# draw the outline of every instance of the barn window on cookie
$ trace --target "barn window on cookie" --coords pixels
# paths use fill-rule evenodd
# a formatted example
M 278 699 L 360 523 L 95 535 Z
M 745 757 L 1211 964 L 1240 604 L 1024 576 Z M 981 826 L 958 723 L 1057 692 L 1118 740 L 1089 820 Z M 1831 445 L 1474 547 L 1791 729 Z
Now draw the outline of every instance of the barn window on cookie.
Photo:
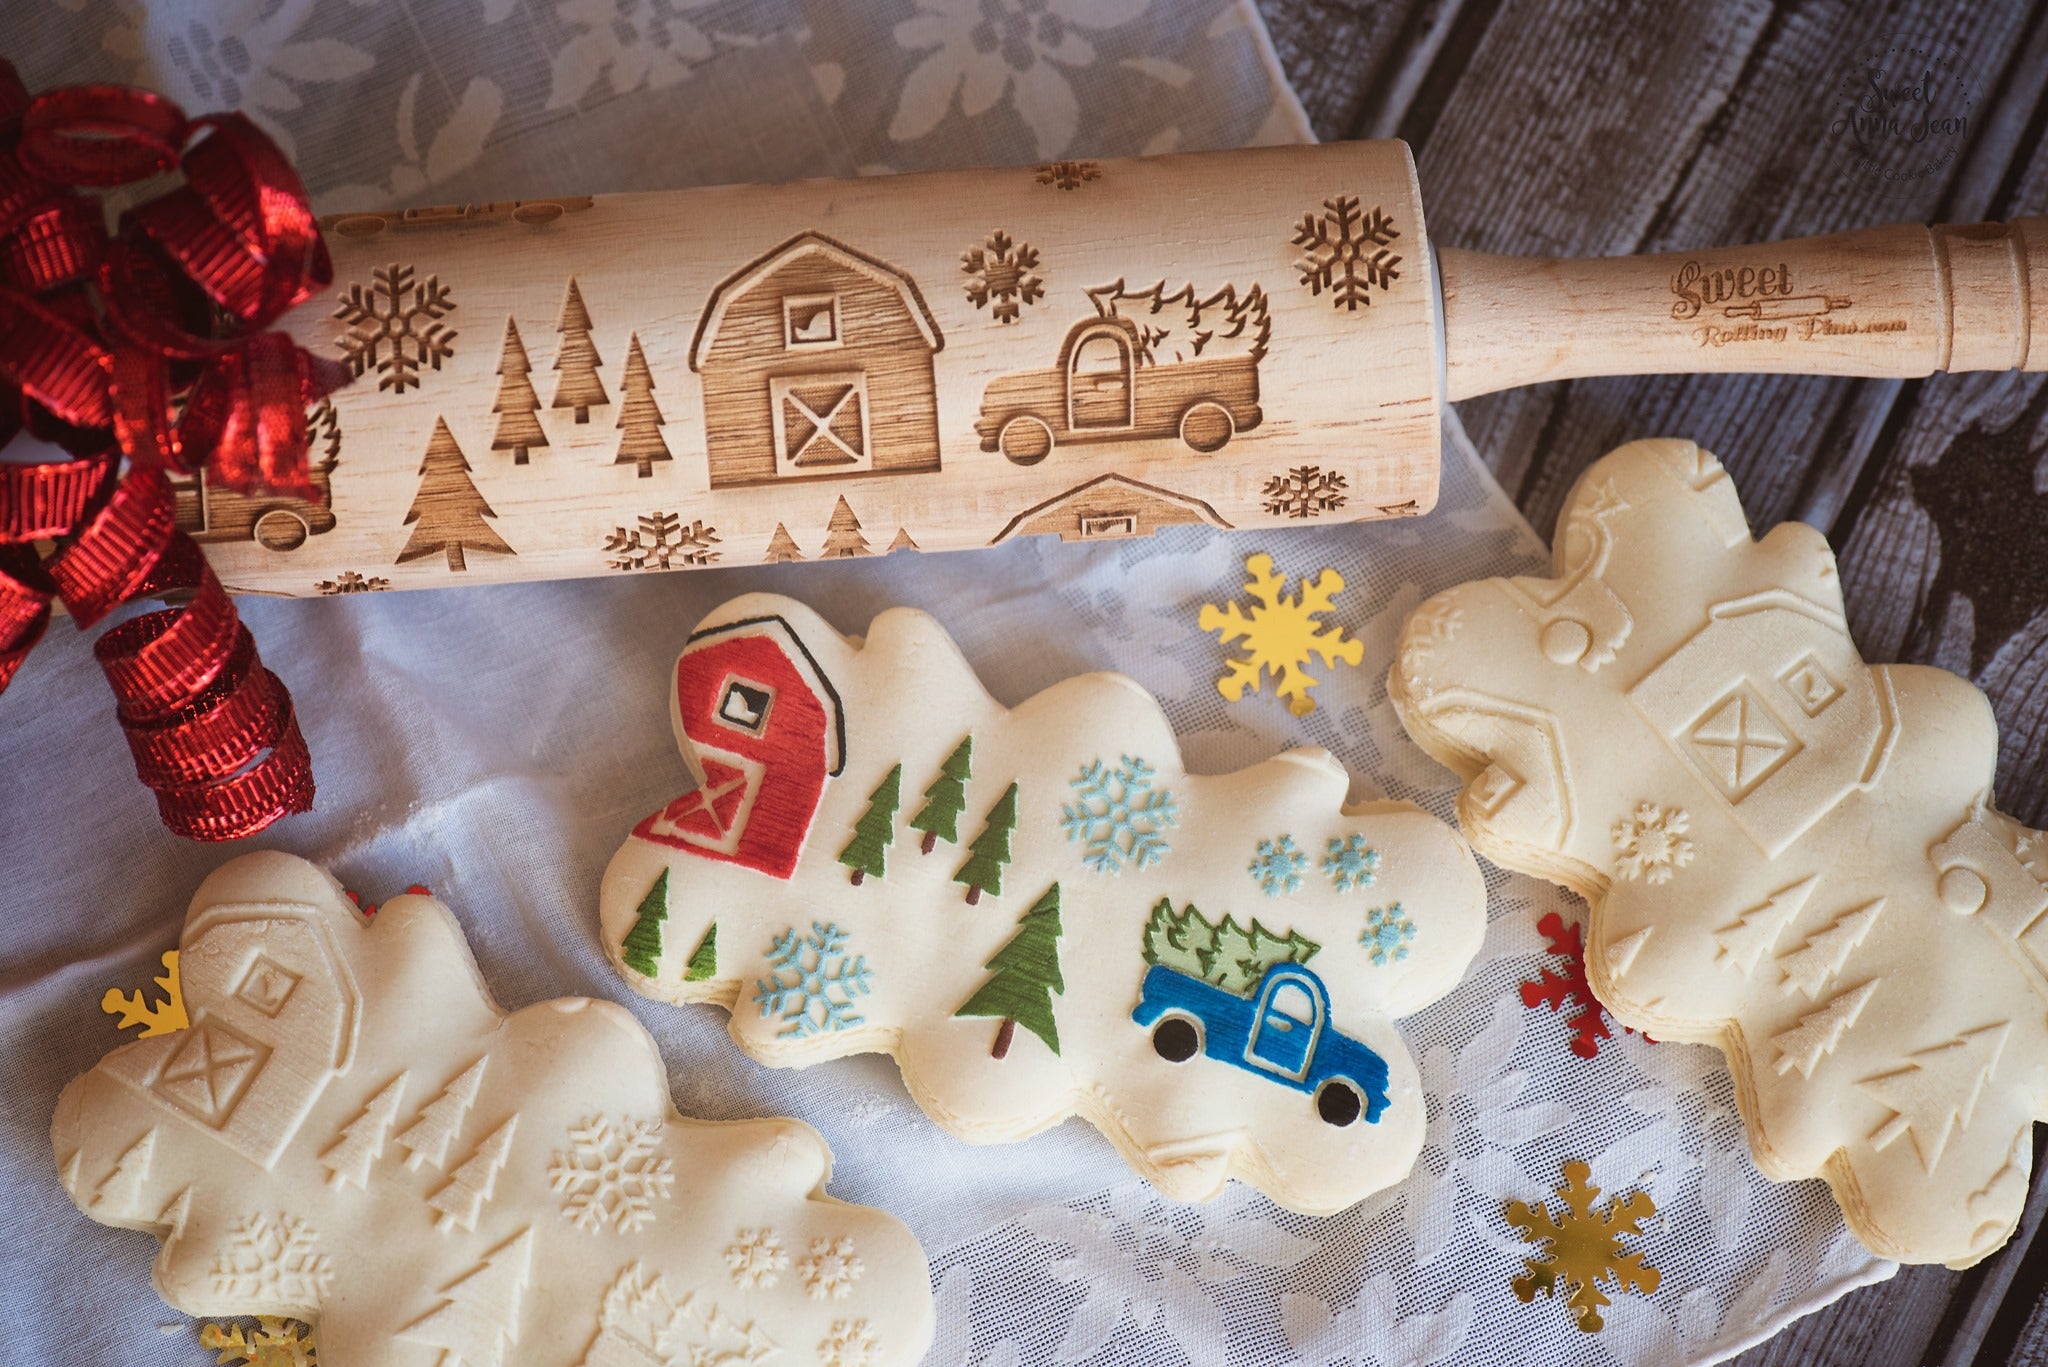
M 734 676 L 728 678 L 723 687 L 716 715 L 718 722 L 750 735 L 760 735 L 764 731 L 774 699 L 774 690 L 768 686 Z
M 790 349 L 810 347 L 838 346 L 841 341 L 838 296 L 830 293 L 793 295 L 784 298 L 785 346 Z

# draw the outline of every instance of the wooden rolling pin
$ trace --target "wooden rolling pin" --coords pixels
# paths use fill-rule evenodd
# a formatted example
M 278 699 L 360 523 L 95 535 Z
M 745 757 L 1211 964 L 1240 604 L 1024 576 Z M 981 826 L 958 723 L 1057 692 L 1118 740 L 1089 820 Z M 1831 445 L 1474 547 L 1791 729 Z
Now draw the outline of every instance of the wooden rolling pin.
M 319 413 L 316 460 L 323 501 L 247 497 L 190 482 L 179 513 L 233 589 L 295 595 L 985 546 L 1036 533 L 1081 540 L 1134 536 L 1184 522 L 1238 528 L 1419 515 L 1437 498 L 1440 412 L 1445 400 L 1560 377 L 1653 372 L 1769 372 L 1894 376 L 2048 365 L 2030 319 L 2048 315 L 2048 220 L 1942 228 L 1902 225 L 1791 242 L 1614 260 L 1541 261 L 1431 248 L 1408 147 L 1379 141 L 832 182 L 474 205 L 327 219 L 338 293 L 295 310 L 287 324 L 314 353 L 345 358 L 360 377 Z

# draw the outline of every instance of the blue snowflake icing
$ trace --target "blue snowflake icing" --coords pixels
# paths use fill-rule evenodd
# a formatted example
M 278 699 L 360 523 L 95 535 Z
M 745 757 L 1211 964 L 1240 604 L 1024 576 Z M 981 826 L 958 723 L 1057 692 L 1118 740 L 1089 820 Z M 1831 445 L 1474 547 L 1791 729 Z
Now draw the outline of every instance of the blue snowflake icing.
M 1269 897 L 1298 890 L 1302 882 L 1301 872 L 1308 862 L 1308 854 L 1295 846 L 1291 836 L 1283 834 L 1277 841 L 1261 840 L 1254 858 L 1248 866 L 1248 872 Z
M 1069 840 L 1084 845 L 1083 863 L 1100 873 L 1118 873 L 1127 865 L 1142 869 L 1159 862 L 1171 848 L 1161 830 L 1177 825 L 1177 804 L 1169 791 L 1152 787 L 1156 770 L 1138 757 L 1123 755 L 1114 768 L 1096 760 L 1082 767 L 1078 777 L 1069 782 L 1079 799 L 1062 807 L 1061 825 Z
M 1377 850 L 1368 847 L 1362 834 L 1355 833 L 1341 840 L 1332 837 L 1328 842 L 1326 857 L 1321 861 L 1321 868 L 1331 879 L 1337 891 L 1344 892 L 1371 886 L 1375 881 L 1381 857 Z
M 872 991 L 872 974 L 863 955 L 849 957 L 846 951 L 848 935 L 834 924 L 813 922 L 810 933 L 803 934 L 793 927 L 772 939 L 767 961 L 774 977 L 758 980 L 754 998 L 764 1018 L 780 1013 L 786 1024 L 777 1033 L 781 1036 L 809 1037 L 852 1027 L 865 1019 L 853 1009 L 853 1000 Z
M 1389 906 L 1370 909 L 1367 914 L 1367 923 L 1359 938 L 1361 943 L 1367 947 L 1372 964 L 1381 965 L 1405 959 L 1409 954 L 1408 942 L 1416 937 L 1416 926 L 1405 914 L 1399 902 Z

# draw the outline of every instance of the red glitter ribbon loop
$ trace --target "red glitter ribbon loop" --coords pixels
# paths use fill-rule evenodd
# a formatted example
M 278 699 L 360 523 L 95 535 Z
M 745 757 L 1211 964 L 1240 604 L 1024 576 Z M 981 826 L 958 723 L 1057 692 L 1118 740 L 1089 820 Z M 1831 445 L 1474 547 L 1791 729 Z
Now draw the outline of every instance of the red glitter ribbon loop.
M 306 407 L 347 380 L 346 372 L 264 327 L 331 281 L 332 269 L 299 178 L 272 142 L 239 113 L 189 120 L 173 102 L 146 91 L 81 85 L 30 97 L 11 66 L 0 59 L 0 446 L 25 426 L 78 458 L 38 464 L 0 463 L 0 692 L 45 630 L 56 597 L 85 630 L 133 599 L 178 595 L 184 604 L 135 616 L 109 629 L 95 644 L 142 782 L 155 792 L 164 825 L 193 840 L 240 839 L 313 802 L 310 760 L 285 685 L 260 662 L 253 640 L 199 549 L 177 526 L 177 499 L 165 472 L 194 473 L 234 490 L 309 493 Z M 119 236 L 109 239 L 99 203 L 66 187 L 112 187 L 176 169 L 185 183 L 124 215 Z

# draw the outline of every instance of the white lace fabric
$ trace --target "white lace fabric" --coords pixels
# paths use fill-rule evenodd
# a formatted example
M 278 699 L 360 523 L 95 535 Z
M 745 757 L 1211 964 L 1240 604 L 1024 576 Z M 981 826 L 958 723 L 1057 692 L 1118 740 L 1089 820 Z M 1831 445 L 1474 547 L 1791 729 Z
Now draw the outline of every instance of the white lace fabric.
M 624 991 L 594 942 L 596 879 L 630 825 L 687 784 L 667 726 L 663 678 L 693 620 L 726 597 L 760 587 L 804 597 L 850 634 L 896 602 L 936 613 L 1005 703 L 1087 668 L 1126 671 L 1161 699 L 1193 769 L 1226 772 L 1300 743 L 1328 746 L 1355 775 L 1354 797 L 1406 797 L 1449 819 L 1454 779 L 1406 740 L 1387 702 L 1383 676 L 1403 614 L 1435 591 L 1474 576 L 1541 571 L 1549 562 L 1452 421 L 1446 434 L 1443 503 L 1423 520 L 1237 536 L 1179 527 L 1146 541 L 1084 547 L 1039 540 L 985 552 L 290 603 L 242 602 L 269 661 L 293 686 L 317 763 L 320 807 L 256 841 L 318 859 L 373 899 L 425 882 L 454 907 L 502 1004 L 590 994 L 625 1001 L 660 1041 L 681 1109 L 709 1117 L 792 1114 L 819 1126 L 838 1154 L 833 1192 L 905 1217 L 932 1254 L 941 1367 L 1053 1363 L 1699 1363 L 1730 1355 L 1848 1290 L 1893 1272 L 1854 1243 L 1820 1183 L 1767 1184 L 1748 1161 L 1728 1076 L 1714 1051 L 1619 1034 L 1580 1059 L 1563 1016 L 1523 1006 L 1518 985 L 1561 963 L 1535 928 L 1546 912 L 1577 922 L 1583 909 L 1547 885 L 1489 868 L 1491 927 L 1473 971 L 1452 996 L 1402 1023 L 1430 1093 L 1427 1147 L 1406 1182 L 1327 1220 L 1294 1216 L 1240 1185 L 1205 1207 L 1162 1201 L 1079 1121 L 1015 1146 L 969 1147 L 923 1120 L 881 1057 L 775 1072 L 738 1055 L 713 1008 L 664 1008 Z M 24 0 L 38 12 L 7 41 L 31 88 L 94 78 L 151 84 L 198 111 L 239 104 L 288 141 L 323 209 L 1167 151 L 1308 138 L 1249 0 L 780 0 L 186 0 L 154 4 Z M 13 1364 L 194 1364 L 203 1355 L 147 1285 L 152 1238 L 88 1224 L 58 1189 L 45 1133 L 58 1088 L 119 1041 L 100 993 L 147 984 L 201 877 L 228 854 L 164 835 L 131 769 L 85 636 L 58 626 L 0 705 L 0 864 L 12 913 L 0 925 L 0 1191 L 20 1236 L 0 1246 L 0 1355 Z M 1215 689 L 1224 649 L 1194 625 L 1199 605 L 1240 597 L 1242 559 L 1261 549 L 1292 575 L 1335 566 L 1348 581 L 1332 619 L 1366 644 L 1365 666 L 1319 670 L 1318 710 L 1299 720 L 1269 695 L 1227 705 Z M 1505 1219 L 1505 1202 L 1548 1200 L 1574 1158 L 1610 1196 L 1648 1190 L 1659 1212 L 1631 1243 L 1662 1276 L 1654 1295 L 1618 1294 L 1598 1335 L 1580 1334 L 1561 1300 L 1520 1304 L 1509 1285 L 1529 1251 Z

